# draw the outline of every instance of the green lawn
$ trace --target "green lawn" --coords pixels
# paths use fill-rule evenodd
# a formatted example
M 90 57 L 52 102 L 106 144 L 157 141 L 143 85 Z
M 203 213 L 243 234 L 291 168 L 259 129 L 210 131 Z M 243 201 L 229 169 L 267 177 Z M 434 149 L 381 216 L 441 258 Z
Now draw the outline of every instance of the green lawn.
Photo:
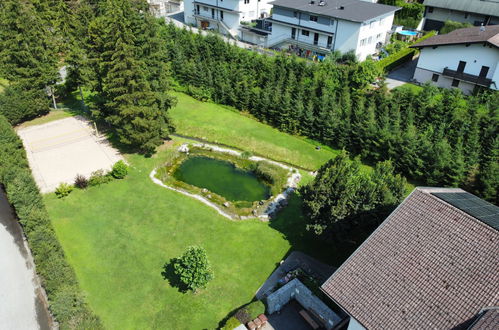
M 328 160 L 338 154 L 338 151 L 322 146 L 320 151 L 314 148 L 320 144 L 305 139 L 280 132 L 276 129 L 245 116 L 229 108 L 213 103 L 206 103 L 198 101 L 183 93 L 174 93 L 178 100 L 177 106 L 170 110 L 170 114 L 176 126 L 178 134 L 201 138 L 206 140 L 244 149 L 268 158 L 289 163 L 296 166 L 311 170 L 315 170 Z
M 411 91 L 416 94 L 417 94 L 423 90 L 423 87 L 420 86 L 412 83 L 406 83 L 393 89 L 394 90 L 406 90 Z

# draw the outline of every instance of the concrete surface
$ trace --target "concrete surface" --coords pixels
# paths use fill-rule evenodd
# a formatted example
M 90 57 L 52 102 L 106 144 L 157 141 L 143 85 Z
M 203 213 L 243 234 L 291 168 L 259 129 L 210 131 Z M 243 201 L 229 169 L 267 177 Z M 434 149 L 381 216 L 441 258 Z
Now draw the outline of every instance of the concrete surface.
M 76 116 L 55 121 L 44 124 L 22 128 L 17 131 L 23 142 L 34 178 L 42 193 L 53 192 L 61 182 L 73 183 L 76 175 L 81 174 L 88 178 L 92 172 L 100 169 L 110 170 L 113 164 L 123 158 L 108 142 L 104 137 L 99 137 L 95 134 L 92 124 L 82 117 Z
M 284 277 L 288 272 L 299 267 L 307 273 L 312 274 L 322 282 L 329 278 L 336 269 L 336 268 L 323 263 L 299 251 L 292 251 L 289 255 L 269 277 L 265 282 L 258 290 L 255 295 L 258 300 L 264 300 L 269 295 L 280 279 Z
M 413 78 L 416 67 L 417 66 L 418 58 L 415 59 L 400 66 L 396 68 L 387 75 L 386 81 L 388 89 L 392 89 L 400 86 L 410 82 Z
M 14 217 L 12 211 L 6 199 L 4 192 L 0 188 L 0 329 L 10 330 L 47 329 L 51 328 L 51 318 L 46 307 L 46 300 L 35 273 L 33 261 L 28 247 L 23 237 L 21 228 Z

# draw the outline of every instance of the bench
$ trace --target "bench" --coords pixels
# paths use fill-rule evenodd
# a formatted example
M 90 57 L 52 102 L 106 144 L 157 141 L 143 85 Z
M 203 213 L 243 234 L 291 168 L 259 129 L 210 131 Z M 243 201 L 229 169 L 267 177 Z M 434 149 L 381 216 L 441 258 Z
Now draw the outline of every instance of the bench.
M 305 310 L 300 310 L 299 313 L 305 320 L 313 329 L 318 329 L 319 327 L 319 326 L 311 317 Z

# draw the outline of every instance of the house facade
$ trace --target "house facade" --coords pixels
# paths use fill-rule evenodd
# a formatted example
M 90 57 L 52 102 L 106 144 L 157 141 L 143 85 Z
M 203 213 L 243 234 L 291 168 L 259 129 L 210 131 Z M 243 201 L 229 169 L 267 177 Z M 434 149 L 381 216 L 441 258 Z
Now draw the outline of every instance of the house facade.
M 421 83 L 429 82 L 443 88 L 459 88 L 466 94 L 470 94 L 477 88 L 489 88 L 495 90 L 499 90 L 499 25 L 455 30 L 447 34 L 434 36 L 412 46 L 421 50 L 414 76 L 414 80 Z
M 183 0 L 148 0 L 149 5 L 152 12 L 156 17 L 164 17 L 171 13 L 182 11 L 184 8 L 184 4 Z
M 319 55 L 325 55 L 334 51 L 346 52 L 353 51 L 359 60 L 363 60 L 368 56 L 375 53 L 379 47 L 387 41 L 388 34 L 391 30 L 396 7 L 357 0 L 278 0 L 271 2 L 273 6 L 272 16 L 266 20 L 272 23 L 271 33 L 268 37 L 265 46 L 286 49 L 290 47 L 300 48 L 308 52 L 313 52 Z
M 499 24 L 499 1 L 495 0 L 424 0 L 425 10 L 425 19 L 424 30 L 440 30 L 447 20 L 455 21 L 463 23 L 468 23 L 476 26 L 485 25 L 495 25 Z
M 267 0 L 186 0 L 184 6 L 185 23 L 194 25 L 200 28 L 214 30 L 237 39 L 241 39 L 240 26 L 245 23 L 248 23 L 255 19 L 269 16 L 272 7 Z
M 350 316 L 348 330 L 375 329 L 497 329 L 499 280 L 499 207 L 457 188 L 436 188 L 420 187 L 415 189 L 321 287 L 324 293 Z

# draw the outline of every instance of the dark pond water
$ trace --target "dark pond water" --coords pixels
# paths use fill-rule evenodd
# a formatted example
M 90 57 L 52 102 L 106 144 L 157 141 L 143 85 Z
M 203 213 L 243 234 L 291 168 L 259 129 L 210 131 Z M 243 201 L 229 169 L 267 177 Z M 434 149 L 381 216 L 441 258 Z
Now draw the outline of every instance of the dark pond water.
M 208 190 L 224 197 L 230 201 L 254 201 L 267 199 L 270 195 L 270 188 L 258 180 L 253 173 L 236 168 L 232 163 L 207 157 L 199 156 L 188 158 L 188 159 L 181 164 L 174 174 L 176 179 L 201 188 L 206 188 Z

